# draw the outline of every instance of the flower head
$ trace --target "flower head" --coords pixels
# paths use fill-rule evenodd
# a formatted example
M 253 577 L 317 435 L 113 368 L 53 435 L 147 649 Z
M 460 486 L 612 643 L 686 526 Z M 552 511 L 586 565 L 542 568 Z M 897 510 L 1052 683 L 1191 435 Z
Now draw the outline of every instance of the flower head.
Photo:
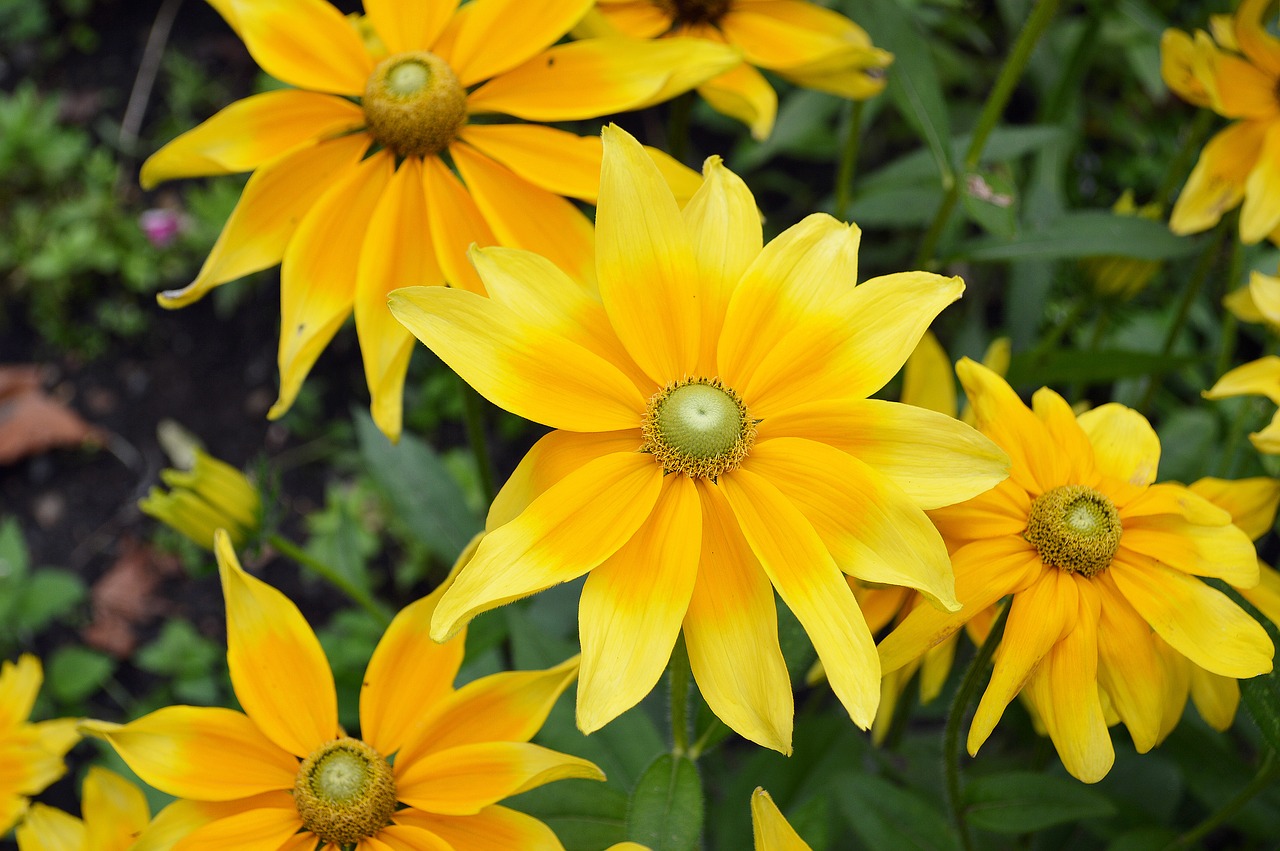
M 391 847 L 466 849 L 491 846 L 502 836 L 524 849 L 559 848 L 545 824 L 496 803 L 506 797 L 564 777 L 604 778 L 592 763 L 528 743 L 577 671 L 576 658 L 550 670 L 506 672 L 482 678 L 456 690 L 451 686 L 463 658 L 463 638 L 437 645 L 425 634 L 439 591 L 405 608 L 392 622 L 369 662 L 360 696 L 360 736 L 356 737 L 339 728 L 333 678 L 319 643 L 296 607 L 280 592 L 242 571 L 225 533 L 218 532 L 216 548 L 227 607 L 228 661 L 233 687 L 244 713 L 225 708 L 167 707 L 125 724 L 84 722 L 85 731 L 107 740 L 143 781 L 181 799 L 156 817 L 163 829 L 186 835 L 174 848 L 234 848 L 251 838 L 273 847 L 310 848 L 318 841 L 370 851 Z
M 445 639 L 480 612 L 588 573 L 578 612 L 583 656 L 577 723 L 589 733 L 638 702 L 656 684 L 682 631 L 695 678 L 713 710 L 743 736 L 782 751 L 790 750 L 792 693 L 777 637 L 774 588 L 804 625 L 839 697 L 859 725 L 869 726 L 878 701 L 879 667 L 869 632 L 842 572 L 873 582 L 916 587 L 941 606 L 955 607 L 945 548 L 922 510 L 956 502 L 987 489 L 1004 475 L 1005 456 L 978 432 L 938 413 L 868 398 L 897 372 L 930 321 L 963 290 L 960 280 L 921 272 L 888 275 L 856 286 L 859 230 L 824 215 L 813 215 L 764 246 L 755 201 L 740 179 L 711 157 L 703 186 L 682 211 L 640 144 L 622 131 L 607 127 L 597 228 L 598 293 L 581 286 L 543 257 L 508 249 L 481 249 L 473 255 L 491 298 L 440 288 L 403 289 L 390 298 L 394 314 L 465 380 L 499 406 L 556 429 L 530 451 L 491 506 L 486 537 L 436 610 L 431 634 Z
M 535 122 L 578 120 L 657 104 L 738 63 L 738 53 L 722 45 L 689 39 L 663 45 L 613 38 L 553 46 L 587 12 L 592 0 L 475 0 L 460 7 L 458 0 L 367 0 L 367 27 L 355 25 L 325 0 L 209 0 L 241 37 L 263 70 L 293 87 L 240 100 L 156 152 L 141 169 L 144 187 L 175 177 L 254 171 L 241 198 L 194 283 L 158 297 L 165 307 L 186 306 L 222 283 L 281 263 L 280 396 L 268 416 L 278 418 L 291 406 L 308 371 L 347 317 L 354 313 L 376 424 L 394 439 L 401 429 L 402 391 L 413 339 L 386 313 L 385 298 L 390 289 L 411 284 L 449 285 L 481 293 L 482 285 L 465 257 L 469 244 L 501 244 L 539 250 L 574 274 L 590 269 L 591 223 L 568 198 L 595 201 L 600 163 L 600 143 Z M 692 192 L 694 174 L 655 151 L 670 179 Z M 492 123 L 493 116 L 510 116 L 528 123 Z
M 167 469 L 161 472 L 161 480 L 171 489 L 167 491 L 153 486 L 147 497 L 139 501 L 139 508 L 145 513 L 165 523 L 204 548 L 213 550 L 216 529 L 226 529 L 234 546 L 241 546 L 255 534 L 261 524 L 262 505 L 259 492 L 243 472 L 195 447 L 189 469 Z
M 990 492 L 931 514 L 953 551 L 957 596 L 965 607 L 952 615 L 918 606 L 879 646 L 886 670 L 900 668 L 972 619 L 989 617 L 993 605 L 1008 594 L 1012 599 L 994 671 L 969 730 L 968 749 L 974 754 L 991 733 L 1008 703 L 1020 692 L 1029 701 L 1071 775 L 1095 783 L 1109 771 L 1114 758 L 1104 705 L 1127 726 L 1139 752 L 1150 750 L 1177 722 L 1187 693 L 1176 685 L 1178 655 L 1212 674 L 1238 679 L 1270 671 L 1274 649 L 1264 629 L 1228 598 L 1197 577 L 1215 577 L 1241 587 L 1257 585 L 1259 576 L 1254 546 L 1226 512 L 1179 484 L 1154 484 L 1160 449 L 1156 434 L 1141 414 L 1113 402 L 1076 416 L 1064 400 L 1046 387 L 1037 392 L 1029 410 L 1002 378 L 968 359 L 957 367 L 982 431 L 1007 451 L 1014 462 L 1010 477 Z
M 1243 0 L 1229 28 L 1215 20 L 1214 35 L 1198 30 L 1193 37 L 1177 29 L 1166 30 L 1161 41 L 1161 71 L 1166 84 L 1184 100 L 1235 121 L 1208 141 L 1171 213 L 1170 227 L 1177 234 L 1197 233 L 1215 225 L 1225 213 L 1243 202 L 1240 220 L 1240 240 L 1249 245 L 1266 237 L 1280 243 L 1280 41 L 1266 31 L 1261 18 L 1270 0 Z
M 843 15 L 806 0 L 791 0 L 783 3 L 754 0 L 599 0 L 595 11 L 586 20 L 583 29 L 590 32 L 615 31 L 641 38 L 691 37 L 714 43 L 727 43 L 742 50 L 742 61 L 729 70 L 700 84 L 696 90 L 716 110 L 746 123 L 757 140 L 770 136 L 777 114 L 777 94 L 758 69 L 768 70 L 797 85 L 861 101 L 877 94 L 885 87 L 885 70 L 892 61 L 892 54 L 874 46 L 865 31 Z
M 42 669 L 39 660 L 31 655 L 22 655 L 15 664 L 5 660 L 0 667 L 0 836 L 4 835 L 26 811 L 29 797 L 36 795 L 65 774 L 64 755 L 79 739 L 75 719 L 61 719 L 32 723 L 27 720 L 34 705 L 42 680 Z
M 1081 263 L 1093 283 L 1095 292 L 1102 296 L 1124 301 L 1131 299 L 1144 289 L 1161 268 L 1160 261 L 1121 256 L 1100 256 L 1085 259 Z M 1116 215 L 1130 216 L 1157 221 L 1163 217 L 1163 205 L 1153 202 L 1139 207 L 1135 204 L 1133 191 L 1127 188 L 1111 209 Z
M 94 765 L 84 779 L 81 806 L 82 818 L 77 818 L 65 812 L 39 803 L 33 804 L 16 833 L 18 851 L 129 851 L 151 818 L 145 794 L 135 785 L 114 772 Z

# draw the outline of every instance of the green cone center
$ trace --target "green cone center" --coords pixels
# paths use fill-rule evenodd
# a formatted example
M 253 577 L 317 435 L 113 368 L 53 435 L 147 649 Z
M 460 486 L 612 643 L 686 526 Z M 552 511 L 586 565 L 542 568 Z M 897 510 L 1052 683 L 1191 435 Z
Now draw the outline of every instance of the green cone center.
M 434 155 L 445 149 L 456 137 L 467 118 L 466 93 L 453 70 L 443 59 L 425 50 L 391 55 L 377 66 L 367 82 L 362 102 L 370 134 L 385 147 L 402 157 Z
M 690 476 L 714 479 L 724 473 L 737 468 L 754 442 L 756 427 L 740 397 L 717 379 L 694 379 L 669 385 L 650 399 L 642 425 L 645 442 L 641 450 L 653 454 L 667 472 L 679 472 Z
M 655 4 L 664 12 L 672 17 L 676 24 L 690 25 L 707 23 L 714 24 L 727 13 L 732 4 L 732 0 L 655 0 Z
M 372 836 L 388 824 L 396 807 L 396 793 L 394 777 L 390 766 L 380 754 L 362 741 L 346 737 L 325 744 L 307 757 L 300 766 L 294 789 L 295 805 L 306 829 L 326 842 L 344 845 Z
M 1117 509 L 1110 499 L 1092 488 L 1080 485 L 1066 485 L 1047 491 L 1033 501 L 1023 537 L 1035 546 L 1043 562 L 1047 565 L 1091 577 L 1107 569 L 1117 552 L 1123 529 Z

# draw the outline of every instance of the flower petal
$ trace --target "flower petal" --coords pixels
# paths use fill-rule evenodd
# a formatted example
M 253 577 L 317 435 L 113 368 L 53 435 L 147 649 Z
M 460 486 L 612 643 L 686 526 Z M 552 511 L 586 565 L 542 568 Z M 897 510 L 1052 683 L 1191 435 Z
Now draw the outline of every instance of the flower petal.
M 129 851 L 171 851 L 181 839 L 195 830 L 211 822 L 243 812 L 265 808 L 287 808 L 291 802 L 290 792 L 277 791 L 228 801 L 200 801 L 181 799 L 174 801 L 160 810 L 138 837 L 136 843 L 129 847 Z M 280 847 L 279 851 L 295 851 L 290 845 Z
M 1118 589 L 1151 626 L 1154 631 L 1180 653 L 1207 670 L 1224 676 L 1251 677 L 1271 670 L 1274 648 L 1264 629 L 1225 595 L 1195 578 L 1174 569 L 1144 559 L 1127 556 L 1122 549 L 1109 572 Z
M 248 810 L 205 824 L 185 836 L 175 847 L 175 851 L 225 851 L 232 848 L 242 851 L 278 851 L 289 838 L 303 828 L 302 820 L 292 802 L 284 807 L 276 807 Z
M 379 830 L 376 836 L 363 839 L 356 844 L 355 851 L 455 851 L 454 846 L 430 831 L 415 825 L 401 823 L 390 825 Z M 338 851 L 337 846 L 325 845 L 323 851 Z M 417 812 L 411 809 L 399 811 L 403 813 Z M 314 851 L 309 846 L 305 851 Z M 280 851 L 289 851 L 289 849 L 280 849 Z
M 1212 97 L 1214 110 L 1227 118 L 1270 118 L 1276 115 L 1278 106 L 1275 93 L 1276 80 L 1243 58 L 1208 45 L 1201 51 L 1199 60 L 1205 64 L 1205 77 L 1213 80 L 1211 86 L 1207 87 Z M 1206 35 L 1203 40 L 1209 41 Z
M 1146 486 L 1155 481 L 1161 450 L 1158 436 L 1147 420 L 1137 411 L 1117 403 L 1108 403 L 1080 414 L 1077 421 L 1086 434 L 1092 447 L 1097 468 L 1104 474 L 1133 486 Z
M 1231 514 L 1185 486 L 1174 483 L 1161 483 L 1145 488 L 1142 492 L 1119 508 L 1119 515 L 1122 520 L 1159 515 L 1174 515 L 1194 524 L 1220 526 L 1232 522 Z
M 1263 14 L 1270 6 L 1269 0 L 1243 0 L 1236 12 L 1234 20 L 1234 35 L 1241 51 L 1254 63 L 1274 77 L 1280 76 L 1280 41 L 1266 31 L 1262 21 Z
M 925 331 L 903 368 L 903 383 L 900 399 L 901 403 L 927 409 L 954 418 L 958 409 L 953 365 L 945 350 L 931 331 Z
M 446 57 L 465 88 L 520 65 L 564 36 L 583 16 L 593 4 L 592 0 L 474 0 L 460 9 L 451 22 L 445 38 L 449 45 Z
M 412 807 L 443 815 L 472 815 L 504 798 L 558 780 L 572 778 L 604 780 L 603 772 L 589 761 L 529 743 L 501 742 L 484 742 L 444 750 L 407 764 L 395 764 L 397 798 Z
M 473 245 L 494 245 L 497 241 L 471 195 L 456 176 L 439 158 L 433 156 L 424 159 L 424 181 L 432 241 L 435 247 L 438 261 L 450 286 L 482 294 L 484 289 L 468 257 L 468 252 Z
M 743 50 L 745 59 L 753 65 L 774 70 L 803 66 L 828 57 L 866 50 L 872 46 L 867 33 L 843 15 L 815 4 L 798 0 L 763 0 L 759 2 L 736 4 L 718 23 L 728 41 Z
M 1192 492 L 1229 512 L 1233 523 L 1255 541 L 1271 530 L 1275 523 L 1277 509 L 1280 505 L 1280 481 L 1267 475 L 1238 480 L 1226 480 L 1208 477 L 1196 481 L 1189 486 Z
M 1259 561 L 1260 580 L 1258 585 L 1251 588 L 1241 590 L 1240 594 L 1262 613 L 1266 617 L 1274 623 L 1280 623 L 1280 572 Z
M 516 311 L 473 293 L 436 287 L 415 287 L 395 291 L 389 298 L 390 309 L 397 319 L 478 392 L 500 407 L 551 427 L 588 432 L 639 428 L 645 401 L 632 382 L 611 363 Z
M 500 113 L 536 122 L 569 121 L 640 109 L 672 98 L 739 63 L 741 55 L 731 47 L 698 39 L 676 38 L 647 41 L 619 38 L 598 38 L 557 46 L 487 82 L 467 97 L 470 113 Z
M 493 805 L 467 816 L 444 816 L 415 809 L 402 810 L 395 815 L 397 823 L 422 827 L 441 837 L 453 848 L 469 851 L 510 851 L 515 848 L 524 851 L 563 851 L 563 847 L 553 831 L 544 823 L 533 817 L 505 807 Z
M 81 726 L 85 733 L 106 740 L 139 777 L 154 788 L 175 796 L 208 801 L 228 801 L 273 791 L 293 789 L 299 761 L 269 740 L 245 714 L 221 707 L 202 708 L 174 706 L 163 708 L 123 725 L 87 720 Z
M 159 293 L 157 299 L 161 307 L 176 308 L 195 302 L 216 286 L 279 263 L 302 218 L 320 196 L 336 182 L 349 176 L 371 141 L 362 134 L 355 134 L 297 151 L 263 167 L 251 176 L 237 204 L 194 281 L 183 288 Z
M 762 141 L 770 136 L 776 121 L 778 105 L 777 93 L 767 79 L 747 62 L 742 62 L 729 70 L 710 79 L 697 87 L 697 91 L 715 110 L 738 120 L 747 125 L 754 139 Z
M 1256 166 L 1251 170 L 1245 183 L 1245 195 L 1240 218 L 1240 240 L 1246 244 L 1253 244 L 1262 240 L 1280 225 L 1280 121 L 1272 121 L 1265 137 Z M 1267 93 L 1274 103 L 1277 96 L 1274 80 Z
M 1209 229 L 1219 221 L 1223 213 L 1239 204 L 1244 195 L 1247 178 L 1258 161 L 1269 122 L 1263 121 L 1240 121 L 1217 133 L 1205 146 L 1171 212 L 1169 225 L 1174 234 L 1185 235 Z
M 1173 28 L 1164 30 L 1160 43 L 1161 76 L 1168 87 L 1183 100 L 1200 107 L 1209 107 L 1212 102 L 1211 94 L 1201 81 L 1196 72 L 1196 48 L 1192 37 L 1185 32 Z
M 1251 587 L 1258 583 L 1257 553 L 1247 535 L 1234 525 L 1207 525 L 1194 523 L 1173 515 L 1157 515 L 1126 520 L 1121 540 L 1121 547 L 1150 557 L 1166 565 L 1194 575 L 1220 578 L 1237 587 Z
M 605 456 L 595 460 L 562 479 L 539 496 L 517 518 L 485 535 L 477 552 L 442 599 L 432 620 L 432 637 L 444 641 L 477 613 L 577 577 L 597 566 L 629 540 L 651 512 L 661 485 L 662 470 L 650 457 L 633 451 Z
M 790 435 L 828 444 L 850 454 L 896 484 L 921 508 L 931 509 L 962 502 L 989 490 L 1008 476 L 1009 460 L 1004 451 L 981 433 L 951 417 L 908 405 L 874 399 L 856 400 L 839 399 L 799 405 L 760 423 L 757 441 Z M 1017 530 L 1025 528 L 1025 513 Z
M 458 0 L 432 0 L 428 2 L 405 2 L 401 0 L 364 0 L 363 4 L 365 13 L 390 53 L 430 50 L 457 10 Z
M 243 709 L 265 735 L 283 749 L 299 757 L 305 757 L 322 744 L 338 735 L 337 700 L 332 674 L 320 643 L 295 604 L 279 591 L 242 570 L 226 533 L 221 529 L 215 534 L 215 548 L 227 610 L 227 659 L 233 687 Z
M 1108 572 L 1093 577 L 1101 601 L 1098 633 L 1099 685 L 1107 695 L 1112 706 L 1129 731 L 1138 752 L 1145 753 L 1159 742 L 1163 725 L 1165 680 L 1168 676 L 1161 655 L 1157 652 L 1149 626 L 1118 590 Z
M 1268 355 L 1235 368 L 1222 375 L 1209 390 L 1203 391 L 1202 395 L 1208 399 L 1220 399 L 1243 395 L 1264 395 L 1274 403 L 1280 404 L 1280 356 Z
M 438 286 L 445 283 L 429 234 L 420 159 L 410 157 L 405 159 L 390 181 L 369 222 L 357 269 L 354 308 L 355 321 L 366 377 L 372 400 L 371 410 L 375 424 L 392 440 L 399 439 L 402 423 L 403 387 L 414 341 L 412 335 L 391 314 L 387 307 L 387 296 L 394 289 L 408 285 Z
M 601 178 L 601 195 L 596 214 L 598 284 L 605 309 L 616 332 L 638 365 L 661 387 L 693 373 L 699 352 L 700 286 L 694 266 L 691 242 L 675 199 L 655 165 L 635 139 L 611 124 L 602 131 L 604 149 Z
M 1208 672 L 1197 666 L 1191 665 L 1191 694 L 1197 710 L 1209 726 L 1224 733 L 1233 723 L 1240 699 L 1240 688 L 1237 680 Z
M 281 333 L 278 358 L 281 385 L 278 399 L 268 413 L 269 420 L 282 417 L 294 401 L 309 370 L 352 310 L 360 253 L 373 212 L 392 175 L 394 156 L 385 150 L 363 161 L 358 167 L 328 189 L 307 212 L 286 249 L 281 271 Z
M 776 610 L 772 585 L 743 536 L 737 520 L 718 487 L 700 480 L 698 488 L 703 508 L 702 551 L 693 592 L 684 621 L 684 633 L 692 671 L 700 692 L 716 716 L 745 738 L 785 754 L 790 754 L 794 708 L 790 680 L 779 643 Z
M 43 678 L 42 665 L 37 657 L 28 653 L 23 653 L 16 663 L 6 660 L 0 663 L 0 729 L 13 728 L 26 722 L 34 706 Z
M 78 851 L 82 849 L 103 847 L 88 845 L 88 834 L 84 823 L 79 819 L 61 810 L 39 803 L 33 803 L 14 833 L 20 851 Z
M 306 145 L 333 138 L 363 127 L 366 122 L 362 110 L 351 102 L 335 96 L 297 90 L 277 90 L 251 96 L 233 103 L 209 119 L 166 144 L 143 164 L 139 181 L 146 190 L 163 181 L 183 177 L 235 173 L 253 170 Z
M 757 851 L 811 851 L 810 846 L 804 842 L 788 822 L 776 805 L 767 791 L 757 786 L 752 796 L 751 804 L 754 844 Z
M 265 72 L 289 84 L 300 88 L 345 95 L 361 95 L 375 65 L 356 31 L 338 10 L 325 0 L 227 0 L 237 23 L 236 29 L 255 60 Z
M 1097 485 L 1099 477 L 1094 458 L 1094 450 L 1089 438 L 1070 405 L 1057 392 L 1043 386 L 1032 395 L 1032 411 L 1045 425 L 1057 449 L 1065 458 L 1069 467 L 1068 476 L 1073 483 L 1092 487 Z
M 577 696 L 577 726 L 586 734 L 594 732 L 643 699 L 653 688 L 665 671 L 688 608 L 697 574 L 702 541 L 700 500 L 692 478 L 681 475 L 665 476 L 651 516 L 621 548 L 589 573 L 579 602 L 579 630 L 582 653 L 582 667 Z
M 132 846 L 134 837 L 146 827 L 150 820 L 150 811 L 145 795 L 141 789 L 116 773 L 98 766 L 91 766 L 84 780 L 81 809 L 89 841 L 84 847 L 87 851 L 127 849 Z
M 719 485 L 742 528 L 742 532 L 783 601 L 793 611 L 813 643 L 833 690 L 857 725 L 864 730 L 871 726 L 879 699 L 880 665 L 872 638 L 854 598 L 826 547 L 801 511 L 768 480 L 743 468 L 721 477 Z

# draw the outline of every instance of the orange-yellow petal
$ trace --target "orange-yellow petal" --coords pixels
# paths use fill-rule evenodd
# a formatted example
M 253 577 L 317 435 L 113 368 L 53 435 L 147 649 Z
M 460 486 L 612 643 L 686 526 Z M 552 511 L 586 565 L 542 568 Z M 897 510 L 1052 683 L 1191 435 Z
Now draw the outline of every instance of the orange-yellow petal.
M 24 652 L 15 663 L 5 660 L 0 665 L 0 730 L 16 727 L 26 721 L 34 706 L 43 678 L 42 666 L 37 656 Z
M 1167 672 L 1155 644 L 1159 639 L 1153 636 L 1149 626 L 1118 590 L 1107 573 L 1094 577 L 1101 601 L 1098 641 L 1099 664 L 1098 671 L 1099 685 L 1108 697 L 1113 708 L 1128 729 L 1138 752 L 1145 753 L 1159 742 L 1164 724 L 1165 693 Z
M 228 0 L 237 24 L 237 30 L 253 58 L 268 74 L 299 88 L 345 95 L 361 95 L 375 65 L 356 31 L 338 10 L 326 0 Z
M 1161 75 L 1167 86 L 1182 99 L 1196 106 L 1209 107 L 1212 101 L 1210 94 L 1196 73 L 1195 45 L 1191 36 L 1182 31 L 1174 29 L 1166 29 L 1162 35 L 1160 45 Z
M 210 822 L 189 833 L 174 846 L 174 851 L 225 851 L 233 848 L 237 851 L 278 851 L 289 838 L 303 827 L 302 820 L 290 799 L 284 806 L 248 810 Z
M 445 816 L 414 809 L 404 810 L 394 816 L 399 824 L 421 827 L 442 838 L 453 849 L 465 849 L 469 851 L 563 851 L 563 847 L 553 831 L 543 822 L 526 814 L 494 804 L 468 816 Z
M 485 246 L 495 244 L 497 240 L 469 192 L 449 168 L 437 157 L 427 157 L 424 161 L 423 174 L 432 239 L 442 271 L 449 286 L 483 294 L 484 289 L 468 257 L 468 252 L 473 245 Z
M 1210 477 L 1200 479 L 1188 486 L 1191 492 L 1225 510 L 1230 514 L 1232 522 L 1254 541 L 1272 529 L 1275 523 L 1277 509 L 1280 505 L 1280 481 L 1266 475 L 1238 480 L 1227 480 Z
M 430 831 L 413 824 L 400 823 L 390 825 L 378 831 L 377 836 L 365 838 L 356 843 L 355 851 L 457 851 L 452 845 Z M 336 845 L 325 845 L 321 851 L 340 851 Z M 409 809 L 400 811 L 406 813 L 414 813 L 419 811 Z M 304 851 L 314 851 L 309 845 Z M 293 851 L 293 849 L 284 848 L 279 851 Z
M 1184 235 L 1207 230 L 1219 221 L 1223 213 L 1235 207 L 1244 196 L 1247 178 L 1259 160 L 1269 121 L 1239 121 L 1216 134 L 1205 146 L 1171 212 L 1169 227 L 1175 234 Z
M 1245 183 L 1245 195 L 1240 218 L 1240 238 L 1244 244 L 1253 244 L 1262 240 L 1280 225 L 1280 120 L 1273 120 L 1268 129 L 1255 167 L 1251 170 Z M 1275 81 L 1271 81 L 1268 94 L 1274 102 L 1277 97 Z
M 573 27 L 593 4 L 591 0 L 473 0 L 458 11 L 444 37 L 448 45 L 445 57 L 457 74 L 462 85 L 468 87 L 520 65 L 557 41 Z
M 1226 731 L 1233 723 L 1240 699 L 1240 688 L 1237 679 L 1211 673 L 1197 666 L 1190 665 L 1190 686 L 1192 699 L 1201 717 L 1213 728 L 1220 731 Z
M 1266 31 L 1262 19 L 1263 14 L 1270 6 L 1269 0 L 1243 0 L 1236 12 L 1234 34 L 1240 49 L 1250 60 L 1273 77 L 1280 77 L 1280 41 Z
M 926 331 L 907 360 L 903 370 L 903 384 L 900 399 L 902 403 L 927 409 L 954 418 L 957 412 L 957 394 L 952 363 L 945 350 L 931 331 Z
M 393 53 L 430 50 L 456 11 L 459 0 L 433 0 L 429 2 L 406 2 L 402 0 L 364 0 L 363 4 L 365 13 L 389 51 Z
M 697 91 L 715 110 L 738 120 L 747 125 L 754 139 L 762 141 L 770 136 L 776 121 L 778 105 L 777 93 L 767 79 L 749 63 L 743 62 L 697 86 Z
M 1233 524 L 1204 526 L 1169 514 L 1135 518 L 1125 522 L 1120 545 L 1128 550 L 1146 555 L 1166 565 L 1194 575 L 1220 578 L 1237 587 L 1253 587 L 1259 580 L 1256 551 L 1248 536 Z

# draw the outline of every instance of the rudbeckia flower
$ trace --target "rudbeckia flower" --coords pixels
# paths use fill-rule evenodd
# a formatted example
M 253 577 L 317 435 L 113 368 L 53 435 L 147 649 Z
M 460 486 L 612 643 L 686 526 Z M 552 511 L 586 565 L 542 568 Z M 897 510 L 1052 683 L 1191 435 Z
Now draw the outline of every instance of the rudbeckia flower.
M 1223 214 L 1243 202 L 1240 220 L 1240 240 L 1250 245 L 1266 237 L 1280 244 L 1280 41 L 1266 31 L 1261 19 L 1271 0 L 1243 0 L 1230 30 L 1215 21 L 1218 41 L 1202 30 L 1193 37 L 1176 29 L 1165 30 L 1161 44 L 1161 71 L 1166 84 L 1182 99 L 1197 106 L 1210 108 L 1220 115 L 1235 121 L 1207 142 L 1172 211 L 1169 227 L 1178 235 L 1196 233 L 1214 226 Z
M 258 531 L 262 521 L 261 497 L 257 489 L 240 470 L 195 447 L 189 469 L 166 469 L 161 472 L 161 479 L 171 490 L 153 487 L 146 498 L 139 500 L 138 505 L 142 512 L 159 520 L 206 549 L 213 550 L 216 529 L 223 528 L 227 530 L 234 546 L 241 546 Z
M 1142 291 L 1159 271 L 1162 265 L 1160 261 L 1113 255 L 1087 258 L 1080 263 L 1092 281 L 1095 293 L 1104 297 L 1124 301 L 1130 300 Z M 1112 212 L 1118 215 L 1142 218 L 1154 221 L 1162 220 L 1163 204 L 1149 203 L 1140 207 L 1136 205 L 1133 191 L 1127 188 L 1112 207 Z
M 742 61 L 728 71 L 698 85 L 697 90 L 714 109 L 748 124 L 754 137 L 762 140 L 771 134 L 777 111 L 777 94 L 758 69 L 770 70 L 791 83 L 861 101 L 877 94 L 885 87 L 885 70 L 894 58 L 887 51 L 874 47 L 866 32 L 843 15 L 806 0 L 598 0 L 596 10 L 587 18 L 582 29 L 587 32 L 617 32 L 641 38 L 688 37 L 732 45 L 742 50 Z
M 40 803 L 33 804 L 16 833 L 18 851 L 129 851 L 150 819 L 150 811 L 144 794 L 139 788 L 114 772 L 93 765 L 84 779 L 81 805 L 82 819 Z
M 1271 670 L 1274 648 L 1262 627 L 1227 597 L 1197 577 L 1215 577 L 1244 588 L 1259 583 L 1254 546 L 1226 512 L 1179 484 L 1154 484 L 1161 447 L 1154 431 L 1138 412 L 1112 402 L 1076 416 L 1061 396 L 1046 388 L 1037 391 L 1030 410 L 999 375 L 967 359 L 956 367 L 982 430 L 1014 460 L 1010 478 L 985 495 L 931 514 L 953 551 L 957 596 L 965 608 L 954 614 L 918 606 L 879 646 L 886 671 L 905 665 L 1010 594 L 1009 614 L 992 675 L 969 730 L 968 751 L 974 755 L 995 727 L 1009 702 L 1021 692 L 1031 705 L 1070 774 L 1093 783 L 1107 774 L 1114 760 L 1105 706 L 1126 725 L 1140 753 L 1159 742 L 1164 725 L 1177 722 L 1167 714 L 1170 678 L 1159 641 L 1204 670 L 1225 677 L 1248 678 Z
M 1246 395 L 1258 395 L 1267 397 L 1272 403 L 1280 405 L 1280 356 L 1268 355 L 1235 368 L 1222 375 L 1210 389 L 1201 392 L 1204 398 L 1214 400 Z M 1250 434 L 1250 440 L 1259 452 L 1272 455 L 1280 454 L 1280 410 L 1278 408 L 1269 424 L 1260 431 Z
M 859 726 L 870 725 L 878 700 L 880 670 L 871 637 L 842 571 L 868 581 L 918 588 L 940 606 L 955 608 L 945 546 L 923 512 L 985 491 L 1004 476 L 1005 455 L 970 427 L 935 412 L 868 398 L 897 372 L 934 316 L 962 293 L 962 281 L 922 272 L 888 275 L 856 285 L 859 230 L 821 213 L 807 218 L 764 246 L 754 197 L 714 156 L 706 165 L 703 185 L 683 211 L 639 143 L 619 129 L 608 127 L 597 217 L 598 295 L 576 283 L 552 262 L 528 252 L 493 248 L 472 253 L 490 299 L 456 289 L 412 288 L 391 294 L 392 312 L 462 378 L 500 407 L 556 429 L 531 450 L 493 502 L 484 539 L 434 613 L 432 636 L 442 641 L 482 611 L 588 573 L 578 612 L 583 658 L 576 717 L 582 730 L 594 731 L 642 699 L 659 679 L 682 630 L 698 688 L 719 717 L 746 738 L 785 752 L 791 747 L 792 693 L 777 636 L 774 589 L 801 621 L 825 665 L 834 691 Z
M 469 244 L 501 244 L 539 250 L 576 273 L 591 258 L 591 223 L 567 197 L 594 201 L 600 162 L 599 142 L 535 123 L 493 123 L 501 115 L 536 123 L 575 120 L 635 109 L 665 100 L 737 63 L 738 53 L 722 45 L 687 39 L 666 45 L 608 38 L 552 47 L 584 15 L 592 0 L 419 0 L 369 0 L 364 5 L 373 36 L 367 40 L 327 0 L 209 0 L 237 32 L 263 70 L 293 87 L 241 99 L 162 148 L 142 166 L 143 187 L 177 177 L 254 171 L 242 196 L 194 283 L 158 296 L 164 307 L 183 307 L 223 283 L 281 263 L 280 394 L 268 417 L 282 417 L 295 399 L 306 373 L 353 310 L 376 424 L 394 439 L 401 429 L 402 389 L 413 340 L 385 311 L 390 289 L 411 284 L 448 285 L 480 292 L 482 286 L 465 258 Z M 694 175 L 668 158 L 663 161 L 672 179 L 687 185 Z
M 64 754 L 79 740 L 75 719 L 58 719 L 35 723 L 28 723 L 42 680 L 42 668 L 38 659 L 31 655 L 22 655 L 15 664 L 6 660 L 0 667 L 0 837 L 9 831 L 26 810 L 29 798 L 39 793 L 65 773 Z
M 504 847 L 550 851 L 561 847 L 546 824 L 497 804 L 503 798 L 563 777 L 604 778 L 592 763 L 528 743 L 576 672 L 576 658 L 550 670 L 507 672 L 484 677 L 454 691 L 452 683 L 463 658 L 463 639 L 437 645 L 425 634 L 439 591 L 405 608 L 387 629 L 367 668 L 360 697 L 360 738 L 339 728 L 334 682 L 319 642 L 296 607 L 282 593 L 242 571 L 225 533 L 218 533 L 216 548 L 227 609 L 228 660 L 234 692 L 244 710 L 179 706 L 163 708 L 126 724 L 84 721 L 83 729 L 108 741 L 145 783 L 181 799 L 159 814 L 152 829 L 182 837 L 174 851 L 269 851 L 354 847 L 360 851 L 470 849 Z

